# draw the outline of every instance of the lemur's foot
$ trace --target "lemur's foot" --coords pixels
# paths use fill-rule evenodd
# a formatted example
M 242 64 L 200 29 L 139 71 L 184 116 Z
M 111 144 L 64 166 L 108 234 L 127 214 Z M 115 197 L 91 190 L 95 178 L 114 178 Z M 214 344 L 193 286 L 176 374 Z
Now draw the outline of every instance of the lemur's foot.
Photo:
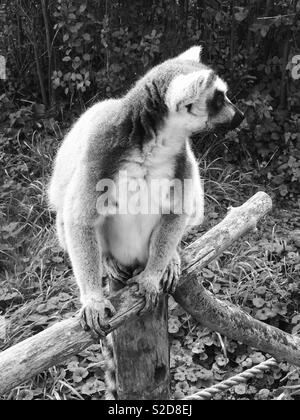
M 176 252 L 169 264 L 167 268 L 161 281 L 161 286 L 164 293 L 169 293 L 171 294 L 175 292 L 179 282 L 181 273 L 181 259 L 178 253 Z
M 151 276 L 144 271 L 132 278 L 127 284 L 138 284 L 138 291 L 135 293 L 139 296 L 143 296 L 145 299 L 145 305 L 140 314 L 141 316 L 154 310 L 158 303 L 161 292 L 159 285 L 159 280 L 155 276 Z
M 88 299 L 85 301 L 81 310 L 81 325 L 85 331 L 91 331 L 95 335 L 103 339 L 107 334 L 110 328 L 109 322 L 109 318 L 115 316 L 116 312 L 110 301 L 104 298 L 98 299 L 93 297 Z
M 127 268 L 118 263 L 115 259 L 114 259 L 110 257 L 109 258 L 105 258 L 104 262 L 104 269 L 107 276 L 110 280 L 115 280 L 120 281 L 120 282 L 125 284 L 130 277 L 131 279 L 132 273 L 129 268 Z

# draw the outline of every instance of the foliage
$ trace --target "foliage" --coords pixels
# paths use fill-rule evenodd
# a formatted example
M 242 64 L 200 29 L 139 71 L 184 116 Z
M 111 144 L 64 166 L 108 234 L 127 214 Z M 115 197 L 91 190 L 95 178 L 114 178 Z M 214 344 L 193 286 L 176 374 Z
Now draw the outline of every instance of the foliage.
M 227 145 L 217 153 L 230 155 L 228 162 L 236 166 L 241 163 L 246 171 L 253 170 L 256 176 L 274 189 L 274 194 L 279 198 L 296 200 L 299 194 L 299 105 L 300 101 L 299 86 L 300 81 L 295 79 L 295 57 L 299 55 L 300 1 L 244 1 L 170 0 L 137 0 L 130 2 L 119 0 L 100 2 L 93 0 L 35 0 L 31 2 L 15 0 L 6 3 L 7 23 L 4 28 L 8 63 L 8 81 L 4 83 L 5 97 L 18 106 L 18 113 L 25 100 L 53 106 L 56 110 L 66 106 L 78 105 L 82 107 L 98 99 L 123 94 L 141 74 L 161 60 L 173 55 L 193 44 L 202 43 L 205 47 L 204 60 L 212 64 L 229 83 L 233 100 L 239 101 L 247 116 L 243 131 L 238 137 L 221 139 Z

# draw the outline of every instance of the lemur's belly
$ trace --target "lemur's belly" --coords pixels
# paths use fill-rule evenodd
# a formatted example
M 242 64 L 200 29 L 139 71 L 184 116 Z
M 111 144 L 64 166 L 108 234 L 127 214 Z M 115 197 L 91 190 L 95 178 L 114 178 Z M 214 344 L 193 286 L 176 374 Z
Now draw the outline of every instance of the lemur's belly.
M 148 260 L 150 240 L 153 231 L 158 224 L 166 207 L 170 207 L 170 191 L 168 187 L 168 181 L 174 178 L 174 165 L 169 153 L 165 152 L 166 147 L 156 147 L 155 143 L 148 145 L 149 150 L 145 157 L 138 151 L 133 152 L 131 157 L 123 164 L 122 169 L 114 181 L 116 188 L 112 190 L 109 199 L 109 211 L 102 211 L 98 213 L 107 215 L 104 225 L 105 249 L 121 264 L 127 266 L 146 265 Z
M 109 253 L 121 264 L 128 267 L 145 266 L 148 260 L 150 239 L 153 231 L 159 222 L 161 215 L 128 215 L 117 215 L 107 218 L 104 226 L 107 251 Z

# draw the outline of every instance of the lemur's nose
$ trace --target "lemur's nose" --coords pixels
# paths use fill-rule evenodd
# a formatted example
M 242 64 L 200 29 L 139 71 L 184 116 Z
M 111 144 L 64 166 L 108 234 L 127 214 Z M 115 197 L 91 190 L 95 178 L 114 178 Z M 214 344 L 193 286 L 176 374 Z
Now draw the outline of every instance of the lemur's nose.
M 231 122 L 231 128 L 232 130 L 238 127 L 242 122 L 245 118 L 245 117 L 244 113 L 240 111 L 237 107 L 233 107 L 235 108 L 235 114 Z

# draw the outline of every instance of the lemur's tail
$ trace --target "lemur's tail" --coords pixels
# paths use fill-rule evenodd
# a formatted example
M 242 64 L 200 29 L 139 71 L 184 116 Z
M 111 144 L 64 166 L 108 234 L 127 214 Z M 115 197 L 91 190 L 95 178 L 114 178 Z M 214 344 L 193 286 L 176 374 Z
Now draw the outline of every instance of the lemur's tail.
M 108 335 L 105 340 L 102 341 L 102 351 L 105 362 L 105 371 L 106 393 L 106 400 L 118 400 L 118 397 L 116 385 L 116 371 L 114 359 L 113 340 L 112 335 Z
M 104 274 L 103 279 L 103 289 L 106 297 L 117 292 L 124 287 L 124 282 L 119 279 L 124 279 L 124 281 L 132 277 L 132 273 L 127 268 L 123 268 L 111 257 L 107 257 L 103 259 L 103 270 Z M 102 342 L 102 352 L 105 362 L 105 371 L 106 393 L 106 400 L 118 400 L 116 376 L 116 369 L 112 334 L 109 334 Z

